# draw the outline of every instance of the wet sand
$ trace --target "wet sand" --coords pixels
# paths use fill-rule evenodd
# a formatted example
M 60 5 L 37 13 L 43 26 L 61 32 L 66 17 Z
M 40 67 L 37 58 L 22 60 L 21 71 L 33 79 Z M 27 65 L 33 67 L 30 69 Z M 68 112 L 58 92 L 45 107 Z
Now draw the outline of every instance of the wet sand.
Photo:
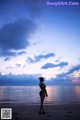
M 44 108 L 46 113 L 44 114 L 40 114 L 38 113 L 39 109 L 39 105 L 35 105 L 19 104 L 11 104 L 13 103 L 9 104 L 5 104 L 7 103 L 1 104 L 0 102 L 0 108 L 12 108 L 12 119 L 15 120 L 80 120 L 80 104 L 73 104 L 57 105 L 44 105 Z

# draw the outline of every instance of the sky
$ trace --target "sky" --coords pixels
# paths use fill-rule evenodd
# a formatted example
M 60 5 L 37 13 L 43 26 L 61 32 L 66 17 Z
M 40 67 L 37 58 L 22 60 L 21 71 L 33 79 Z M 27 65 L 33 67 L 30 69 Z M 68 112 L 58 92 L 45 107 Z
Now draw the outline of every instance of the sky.
M 54 5 L 51 3 L 56 2 L 60 2 L 60 0 L 9 0 L 0 0 L 0 67 L 0 75 L 10 75 L 8 74 L 21 75 L 25 74 L 28 75 L 35 75 L 42 76 L 46 78 L 46 80 L 52 79 L 73 79 L 73 82 L 79 82 L 80 84 L 80 21 L 80 4 L 79 0 L 76 1 L 76 3 L 72 0 L 73 1 L 66 0 L 65 0 L 61 2 L 65 2 L 67 1 L 67 3 L 71 2 L 71 5 L 59 5 Z

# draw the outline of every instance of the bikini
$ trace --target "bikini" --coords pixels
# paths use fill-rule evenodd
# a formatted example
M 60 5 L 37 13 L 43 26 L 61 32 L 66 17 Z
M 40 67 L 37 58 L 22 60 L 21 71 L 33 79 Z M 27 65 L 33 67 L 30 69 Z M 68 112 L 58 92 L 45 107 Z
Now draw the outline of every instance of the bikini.
M 40 85 L 39 83 L 39 85 L 41 89 L 41 91 L 39 93 L 40 97 L 44 92 L 45 94 L 45 87 L 46 87 L 43 83 L 44 87 L 43 89 Z
M 39 94 L 41 96 L 44 92 L 45 94 L 45 90 L 41 90 Z

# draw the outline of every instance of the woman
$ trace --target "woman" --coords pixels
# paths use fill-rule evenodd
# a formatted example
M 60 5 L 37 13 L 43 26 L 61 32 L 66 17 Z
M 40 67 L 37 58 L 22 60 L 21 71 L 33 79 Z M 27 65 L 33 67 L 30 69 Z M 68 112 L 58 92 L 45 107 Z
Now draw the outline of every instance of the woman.
M 44 78 L 42 77 L 39 78 L 40 82 L 39 85 L 41 90 L 40 93 L 39 92 L 41 102 L 40 107 L 39 114 L 42 114 L 40 113 L 45 114 L 44 107 L 43 109 L 43 104 L 45 96 L 48 97 L 47 90 L 46 92 L 46 87 L 44 83 Z

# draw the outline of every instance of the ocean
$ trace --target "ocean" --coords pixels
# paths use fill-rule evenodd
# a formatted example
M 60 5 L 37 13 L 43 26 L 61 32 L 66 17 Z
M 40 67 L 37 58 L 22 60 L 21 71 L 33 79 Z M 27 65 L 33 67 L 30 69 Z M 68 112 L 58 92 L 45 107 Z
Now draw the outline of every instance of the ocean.
M 40 103 L 40 99 L 39 92 L 40 90 L 39 86 L 0 86 L 0 103 L 19 103 L 34 104 L 38 104 Z M 50 105 L 53 104 L 67 104 L 76 103 L 80 103 L 80 85 L 57 85 L 55 86 L 47 86 L 46 88 L 48 93 L 48 97 L 45 97 L 44 104 Z

